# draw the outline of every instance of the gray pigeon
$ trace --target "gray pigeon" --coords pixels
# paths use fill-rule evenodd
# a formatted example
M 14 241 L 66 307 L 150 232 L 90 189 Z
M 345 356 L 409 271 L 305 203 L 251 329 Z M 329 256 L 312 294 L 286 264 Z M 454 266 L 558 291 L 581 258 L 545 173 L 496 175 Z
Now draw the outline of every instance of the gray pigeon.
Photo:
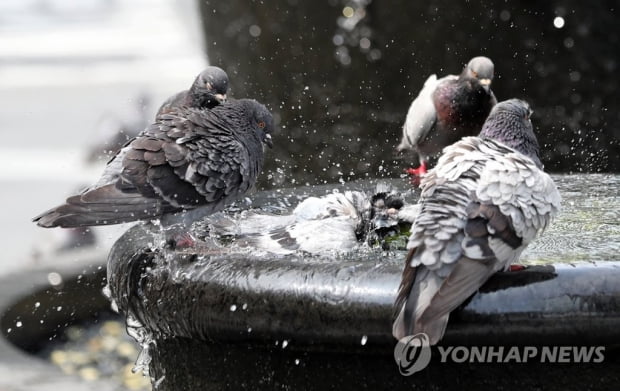
M 226 101 L 226 96 L 228 88 L 229 80 L 228 76 L 225 71 L 218 67 L 214 66 L 209 66 L 197 76 L 189 90 L 182 91 L 168 98 L 161 106 L 158 110 L 157 115 L 164 114 L 179 107 L 202 108 L 210 109 Z
M 349 191 L 328 194 L 320 197 L 309 197 L 300 202 L 290 214 L 279 215 L 244 211 L 236 216 L 230 216 L 219 214 L 210 216 L 205 220 L 210 234 L 218 238 L 222 237 L 231 238 L 237 246 L 267 253 L 282 255 L 292 254 L 299 251 L 316 255 L 351 251 L 364 243 L 371 231 L 385 231 L 402 221 L 411 223 L 415 212 L 415 205 L 406 205 L 400 194 L 380 184 L 376 193 L 371 196 L 361 191 Z
M 182 91 L 168 98 L 159 108 L 156 115 L 164 114 L 181 107 L 210 109 L 226 101 L 229 80 L 225 71 L 218 67 L 208 66 L 195 79 L 189 90 Z M 137 136 L 151 121 L 146 115 L 150 101 L 147 95 L 142 95 L 137 100 L 137 112 L 133 121 L 116 123 L 103 129 L 103 134 L 99 134 L 92 147 L 88 157 L 88 161 L 95 161 L 102 158 L 108 158 L 115 155 L 129 140 Z
M 511 263 L 518 260 L 522 252 L 533 239 L 547 227 L 559 210 L 561 197 L 552 179 L 542 171 L 538 145 L 530 119 L 531 112 L 527 102 L 511 98 L 496 105 L 484 125 L 479 137 L 466 137 L 445 149 L 435 168 L 422 178 L 421 210 L 413 225 L 408 244 L 409 251 L 395 305 L 397 316 L 393 326 L 393 336 L 398 339 L 422 332 L 428 335 L 432 344 L 436 344 L 443 336 L 450 313 L 471 295 L 495 272 L 507 269 Z
M 166 229 L 168 240 L 186 239 L 188 225 L 195 219 L 217 211 L 252 188 L 262 167 L 263 159 L 263 144 L 272 147 L 271 134 L 274 126 L 271 113 L 261 104 L 250 98 L 226 102 L 209 110 L 181 107 L 158 116 L 155 122 L 119 151 L 117 155 L 109 161 L 99 181 L 80 194 L 68 198 L 65 204 L 52 209 L 34 218 L 38 225 L 44 227 L 75 227 L 114 224 L 139 220 L 159 218 Z
M 484 122 L 497 101 L 490 87 L 494 74 L 494 64 L 489 58 L 480 56 L 472 58 L 459 76 L 451 75 L 438 79 L 436 75 L 431 75 L 426 81 L 423 88 L 410 106 L 403 128 L 403 135 L 401 143 L 397 147 L 397 151 L 412 150 L 418 153 L 420 164 L 419 169 L 408 169 L 408 173 L 415 176 L 419 176 L 425 173 L 429 164 L 433 163 L 444 147 L 450 145 L 465 136 L 473 136 L 479 133 Z

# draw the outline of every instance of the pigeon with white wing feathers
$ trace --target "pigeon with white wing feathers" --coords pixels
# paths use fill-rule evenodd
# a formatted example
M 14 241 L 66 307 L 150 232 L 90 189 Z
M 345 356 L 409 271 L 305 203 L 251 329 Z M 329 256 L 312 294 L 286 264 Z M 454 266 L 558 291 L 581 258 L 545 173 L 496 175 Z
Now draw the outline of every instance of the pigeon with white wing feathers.
M 403 136 L 401 142 L 397 147 L 398 152 L 409 150 L 415 151 L 419 156 L 420 168 L 406 170 L 411 176 L 418 177 L 427 172 L 428 165 L 433 163 L 444 147 L 450 145 L 463 137 L 477 135 L 491 110 L 497 101 L 490 87 L 494 74 L 494 63 L 487 57 L 480 56 L 472 58 L 464 68 L 460 75 L 449 75 L 439 79 L 434 74 L 428 78 L 419 94 L 410 106 L 403 128 Z
M 530 242 L 548 226 L 559 210 L 561 197 L 552 179 L 542 171 L 538 145 L 530 120 L 531 110 L 526 102 L 514 99 L 496 104 L 478 137 L 466 137 L 445 149 L 435 168 L 422 178 L 421 210 L 413 225 L 408 245 L 409 251 L 395 305 L 397 315 L 393 325 L 393 336 L 398 339 L 422 332 L 429 336 L 431 344 L 436 344 L 443 336 L 450 313 L 474 293 L 495 272 L 505 270 L 516 261 Z
M 309 197 L 300 202 L 290 214 L 273 214 L 244 211 L 234 216 L 219 214 L 210 216 L 203 222 L 212 237 L 230 237 L 236 246 L 281 255 L 303 252 L 311 254 L 324 254 L 350 251 L 370 240 L 381 239 L 390 229 L 397 230 L 400 223 L 411 223 L 417 212 L 417 205 L 406 204 L 401 194 L 385 185 L 379 184 L 373 194 L 360 191 L 349 191 L 332 193 L 319 197 Z

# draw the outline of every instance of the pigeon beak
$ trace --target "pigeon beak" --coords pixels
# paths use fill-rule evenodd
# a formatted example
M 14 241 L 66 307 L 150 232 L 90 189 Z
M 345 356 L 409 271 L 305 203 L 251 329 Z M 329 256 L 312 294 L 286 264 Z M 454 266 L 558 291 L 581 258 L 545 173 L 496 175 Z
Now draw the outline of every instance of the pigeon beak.
M 272 138 L 270 134 L 265 134 L 263 141 L 263 143 L 267 145 L 269 148 L 273 148 L 273 143 Z
M 486 78 L 484 79 L 480 79 L 479 81 L 480 83 L 486 91 L 488 91 L 490 87 L 491 83 L 491 79 Z
M 226 101 L 227 97 L 226 94 L 214 94 L 214 96 L 218 102 L 222 103 Z

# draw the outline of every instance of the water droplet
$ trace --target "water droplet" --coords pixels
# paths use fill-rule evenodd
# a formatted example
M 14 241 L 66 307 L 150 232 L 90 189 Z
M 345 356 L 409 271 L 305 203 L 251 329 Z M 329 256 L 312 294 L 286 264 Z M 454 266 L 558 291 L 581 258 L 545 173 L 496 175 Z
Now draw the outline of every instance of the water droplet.
M 164 380 L 166 376 L 164 375 L 163 375 L 153 383 L 153 389 L 157 389 L 161 384 Z
M 556 16 L 553 21 L 554 27 L 558 28 L 559 29 L 565 26 L 565 21 L 563 17 L 559 16 Z
M 261 34 L 261 28 L 257 25 L 251 25 L 249 28 L 249 32 L 252 37 L 259 37 Z
M 12 332 L 12 328 L 8 328 L 7 331 L 7 333 L 11 333 Z
M 247 303 L 245 303 L 242 305 L 242 309 L 244 310 L 247 310 L 248 306 Z
M 36 302 L 34 305 L 35 308 L 39 308 L 40 306 L 40 302 Z
M 283 340 L 282 345 L 282 347 L 283 349 L 287 347 L 288 346 L 288 342 L 287 340 Z
M 295 359 L 295 365 L 299 365 L 300 363 L 300 359 Z
M 55 272 L 52 272 L 47 275 L 48 282 L 53 286 L 58 286 L 62 284 L 62 277 L 59 273 Z
M 62 310 L 62 306 L 59 306 L 55 309 L 59 312 Z
M 231 312 L 235 312 L 237 308 L 238 307 L 234 304 L 230 306 L 230 310 Z
M 509 20 L 510 20 L 511 15 L 509 11 L 507 10 L 502 10 L 499 15 L 501 20 L 505 22 L 506 22 Z
M 355 11 L 352 7 L 348 6 L 344 7 L 342 12 L 343 14 L 346 18 L 350 18 L 354 15 Z
M 368 338 L 366 335 L 363 335 L 361 339 L 361 344 L 362 346 L 366 345 Z
M 369 49 L 371 45 L 371 43 L 369 39 L 365 37 L 363 38 L 361 38 L 359 42 L 359 45 L 361 49 Z
M 15 324 L 17 328 L 21 328 L 22 327 L 22 323 L 21 321 L 17 321 L 16 324 Z

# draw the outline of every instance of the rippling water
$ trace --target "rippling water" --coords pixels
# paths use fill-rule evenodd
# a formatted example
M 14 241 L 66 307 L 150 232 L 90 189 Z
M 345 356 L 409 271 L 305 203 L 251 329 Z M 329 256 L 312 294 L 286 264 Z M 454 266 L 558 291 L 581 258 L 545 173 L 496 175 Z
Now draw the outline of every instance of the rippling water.
M 552 175 L 562 195 L 562 210 L 550 227 L 528 247 L 521 258 L 521 262 L 530 264 L 551 263 L 567 263 L 585 261 L 620 261 L 620 175 L 598 174 Z M 372 190 L 377 182 L 386 182 L 401 190 L 410 189 L 406 180 L 390 179 L 392 180 L 365 180 L 339 185 L 312 186 L 264 193 L 252 201 L 255 207 L 259 205 L 272 212 L 290 209 L 307 196 L 325 194 L 336 190 L 341 191 L 345 189 Z M 415 202 L 415 195 L 409 194 L 408 202 Z
M 523 254 L 522 261 L 528 263 L 572 262 L 581 261 L 620 261 L 620 175 L 588 174 L 577 175 L 557 175 L 553 176 L 563 198 L 561 212 L 553 223 L 542 236 L 534 241 Z

